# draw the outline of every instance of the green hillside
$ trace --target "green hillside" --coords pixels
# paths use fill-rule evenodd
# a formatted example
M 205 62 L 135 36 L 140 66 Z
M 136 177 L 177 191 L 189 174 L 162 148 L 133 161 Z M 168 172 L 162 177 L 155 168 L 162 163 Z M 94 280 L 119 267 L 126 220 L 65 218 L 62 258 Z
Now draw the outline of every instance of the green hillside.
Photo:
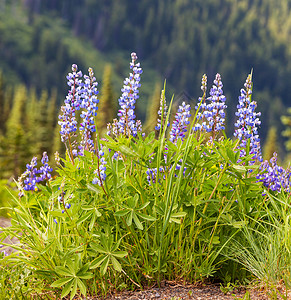
M 210 85 L 216 73 L 221 73 L 229 108 L 228 131 L 233 132 L 233 117 L 239 91 L 247 74 L 253 69 L 254 87 L 254 96 L 258 103 L 258 109 L 262 111 L 262 125 L 260 131 L 262 139 L 266 138 L 268 128 L 276 126 L 279 140 L 283 146 L 280 133 L 284 128 L 280 121 L 280 116 L 291 103 L 291 95 L 289 91 L 289 82 L 291 78 L 291 46 L 289 42 L 291 34 L 291 0 L 219 0 L 141 0 L 137 1 L 123 0 L 98 0 L 60 1 L 52 0 L 30 1 L 2 1 L 0 24 L 0 52 L 1 58 L 0 65 L 9 81 L 17 80 L 36 87 L 38 91 L 54 86 L 65 95 L 63 78 L 72 63 L 77 63 L 84 69 L 92 65 L 100 81 L 105 62 L 111 62 L 113 66 L 113 79 L 115 90 L 119 94 L 122 78 L 127 74 L 130 51 L 136 51 L 145 69 L 142 79 L 144 83 L 142 93 L 145 102 L 140 102 L 140 117 L 144 118 L 145 106 L 154 88 L 156 77 L 160 80 L 166 79 L 177 95 L 183 92 L 195 100 L 200 94 L 200 80 L 205 72 L 208 76 Z

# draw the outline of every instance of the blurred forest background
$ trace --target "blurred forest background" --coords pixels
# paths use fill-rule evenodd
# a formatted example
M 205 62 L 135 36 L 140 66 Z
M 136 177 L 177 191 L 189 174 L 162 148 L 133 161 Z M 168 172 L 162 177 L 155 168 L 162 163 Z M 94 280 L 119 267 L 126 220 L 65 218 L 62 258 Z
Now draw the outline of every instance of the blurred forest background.
M 221 73 L 228 107 L 227 118 L 227 135 L 232 136 L 238 96 L 247 76 L 253 68 L 254 85 L 253 96 L 258 104 L 257 110 L 262 112 L 260 134 L 263 146 L 264 159 L 268 159 L 273 151 L 277 151 L 282 162 L 288 161 L 291 144 L 289 140 L 291 121 L 289 107 L 291 103 L 291 0 L 137 0 L 0 0 L 0 178 L 16 177 L 23 171 L 33 155 L 47 151 L 52 158 L 54 150 L 63 151 L 58 132 L 57 118 L 60 105 L 67 93 L 66 76 L 75 62 L 85 74 L 89 66 L 93 68 L 99 84 L 100 98 L 100 126 L 104 131 L 104 126 L 116 113 L 112 107 L 116 107 L 124 77 L 129 73 L 130 52 L 136 51 L 143 69 L 141 95 L 137 105 L 137 116 L 145 122 L 147 130 L 154 129 L 152 116 L 156 117 L 152 110 L 159 98 L 164 79 L 167 80 L 167 100 L 175 93 L 175 102 L 188 101 L 194 108 L 197 98 L 201 95 L 200 86 L 202 75 L 207 73 L 209 88 L 217 72 Z

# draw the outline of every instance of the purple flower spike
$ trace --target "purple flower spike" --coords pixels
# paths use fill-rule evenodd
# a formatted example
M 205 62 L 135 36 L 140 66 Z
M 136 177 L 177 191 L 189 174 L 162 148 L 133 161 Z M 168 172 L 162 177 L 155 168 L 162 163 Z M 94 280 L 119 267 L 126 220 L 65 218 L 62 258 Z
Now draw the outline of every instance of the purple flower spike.
M 136 53 L 132 53 L 131 56 L 132 60 L 130 64 L 130 69 L 132 69 L 132 73 L 130 73 L 129 77 L 124 80 L 124 85 L 122 89 L 122 95 L 119 99 L 119 103 L 120 107 L 118 114 L 119 119 L 115 127 L 116 134 L 122 134 L 128 136 L 136 136 L 137 132 L 141 131 L 141 123 L 135 120 L 136 116 L 135 115 L 135 105 L 136 101 L 139 97 L 140 77 L 142 70 L 139 63 L 136 63 L 137 57 Z
M 43 166 L 40 167 L 40 172 L 39 170 L 40 176 L 39 181 L 49 180 L 51 178 L 51 174 L 50 174 L 53 170 L 48 164 L 49 158 L 48 160 L 47 152 L 44 152 L 41 161 L 43 165 Z
M 270 164 L 267 160 L 261 164 L 260 169 L 261 170 L 261 174 L 257 175 L 258 182 L 263 182 L 263 185 L 267 188 L 280 193 L 282 191 L 290 192 L 290 184 L 291 186 L 290 178 L 291 174 L 290 169 L 285 170 L 285 169 L 277 165 L 277 153 L 274 153 L 272 158 L 270 160 Z
M 36 168 L 37 164 L 37 157 L 33 157 L 31 161 L 31 163 L 26 165 L 27 168 L 25 172 L 18 178 L 18 182 L 21 188 L 26 191 L 38 191 L 36 184 L 42 181 L 49 180 L 51 177 L 50 171 L 51 173 L 53 170 L 48 164 L 48 157 L 46 152 L 44 152 L 41 161 L 43 165 L 44 166 L 41 166 L 39 170 Z M 20 190 L 19 196 L 22 198 L 23 194 Z
M 199 130 L 209 132 L 218 132 L 225 129 L 224 122 L 225 124 L 225 110 L 227 107 L 225 103 L 226 98 L 223 94 L 223 86 L 220 74 L 216 74 L 215 80 L 213 85 L 210 91 L 210 97 L 206 98 L 207 80 L 206 74 L 203 76 L 201 89 L 204 92 L 203 97 L 199 98 L 200 105 L 198 105 L 194 108 L 198 109 L 199 107 L 199 111 L 197 115 L 197 119 L 202 122 L 201 124 L 197 123 L 193 129 L 195 131 Z
M 94 75 L 92 68 L 89 68 L 89 76 L 86 75 L 84 76 L 85 80 L 82 91 L 81 97 L 82 101 L 80 106 L 83 110 L 80 116 L 83 119 L 80 125 L 80 130 L 82 134 L 82 139 L 80 145 L 80 153 L 78 154 L 83 154 L 84 150 L 90 151 L 94 151 L 94 144 L 92 139 L 92 135 L 96 130 L 94 120 L 94 118 L 97 114 L 98 109 L 97 104 L 100 102 L 97 98 L 98 93 L 97 86 L 98 84 Z
M 186 105 L 184 101 L 179 107 L 179 108 L 172 126 L 169 139 L 172 143 L 176 144 L 179 138 L 183 141 L 185 136 L 185 132 L 187 132 L 187 126 L 190 124 L 189 119 L 191 117 L 190 110 L 191 109 L 190 105 Z
M 99 150 L 98 157 L 99 161 L 99 165 L 98 169 L 95 170 L 94 173 L 96 176 L 93 178 L 92 183 L 94 184 L 98 184 L 100 187 L 105 180 L 106 178 L 106 172 L 105 174 L 106 169 L 106 165 L 107 163 L 104 157 L 103 147 L 101 145 L 101 149 Z
M 59 121 L 58 123 L 61 127 L 60 133 L 62 142 L 66 143 L 66 141 L 71 139 L 72 134 L 76 133 L 77 127 L 77 123 L 75 115 L 75 111 L 80 109 L 81 99 L 82 80 L 79 78 L 82 78 L 82 71 L 77 72 L 77 65 L 73 64 L 72 67 L 72 73 L 67 74 L 67 83 L 70 87 L 68 94 L 64 102 L 65 103 L 61 108 L 62 113 L 59 117 Z
M 253 154 L 253 161 L 250 162 L 251 165 L 254 164 L 256 160 L 262 162 L 262 157 L 261 153 L 260 140 L 258 133 L 258 127 L 261 123 L 258 117 L 262 114 L 260 112 L 256 113 L 255 110 L 257 103 L 251 100 L 252 88 L 251 73 L 247 78 L 247 79 L 244 85 L 245 89 L 241 89 L 241 94 L 239 98 L 239 104 L 237 105 L 238 111 L 237 109 L 236 115 L 238 118 L 235 124 L 236 129 L 233 135 L 238 138 L 240 142 L 238 149 L 240 149 L 240 157 L 246 156 L 246 148 L 249 139 L 250 141 L 250 150 L 249 154 Z

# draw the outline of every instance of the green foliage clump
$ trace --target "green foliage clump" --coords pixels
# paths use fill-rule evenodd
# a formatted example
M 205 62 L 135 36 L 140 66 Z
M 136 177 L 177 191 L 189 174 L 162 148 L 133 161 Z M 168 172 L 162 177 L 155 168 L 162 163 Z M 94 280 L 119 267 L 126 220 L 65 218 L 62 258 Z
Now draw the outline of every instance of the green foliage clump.
M 171 142 L 166 133 L 168 127 L 162 125 L 157 139 L 154 131 L 145 136 L 140 132 L 135 135 L 118 134 L 100 139 L 97 131 L 92 137 L 95 149 L 84 150 L 81 155 L 72 155 L 76 146 L 68 138 L 66 158 L 61 159 L 56 155 L 57 176 L 48 180 L 33 191 L 24 190 L 24 183 L 18 184 L 22 197 L 13 197 L 11 227 L 3 229 L 0 237 L 16 236 L 20 243 L 12 246 L 17 252 L 2 258 L 1 264 L 8 272 L 12 268 L 22 268 L 26 271 L 25 281 L 35 293 L 54 293 L 60 297 L 91 294 L 106 294 L 113 290 L 141 288 L 165 280 L 183 280 L 187 282 L 205 281 L 210 278 L 224 279 L 227 274 L 233 274 L 230 280 L 252 278 L 252 274 L 263 281 L 267 278 L 274 286 L 282 279 L 289 283 L 289 279 L 279 274 L 288 274 L 290 265 L 290 245 L 286 239 L 290 228 L 289 219 L 290 212 L 289 195 L 283 190 L 279 193 L 263 186 L 255 177 L 260 173 L 259 162 L 254 163 L 254 158 L 250 150 L 250 142 L 246 143 L 244 156 L 238 148 L 241 140 L 227 139 L 223 133 L 191 130 L 199 123 L 197 110 L 191 124 L 185 122 L 177 138 Z M 269 241 L 276 227 L 287 229 L 274 238 L 274 243 L 265 248 L 249 235 L 261 235 L 263 241 Z M 259 263 L 267 249 L 273 253 L 271 264 L 274 260 L 278 263 L 271 270 Z M 260 248 L 258 257 L 249 255 L 249 245 Z M 176 127 L 183 116 L 179 107 L 175 117 Z M 168 124 L 170 116 L 169 112 L 161 117 L 161 124 Z M 266 278 L 266 273 L 276 270 L 276 276 Z M 11 296 L 17 288 L 13 285 L 11 289 L 5 291 Z M 26 175 L 33 174 L 32 167 L 27 167 Z M 73 138 L 77 133 L 73 131 L 65 134 Z M 198 108 L 202 105 L 206 95 L 205 91 Z M 36 279 L 32 283 L 28 283 L 32 276 Z M 242 271 L 243 266 L 247 268 L 248 272 Z M 28 177 L 30 184 L 34 177 Z M 232 251 L 239 247 L 242 251 Z M 231 265 L 237 272 L 229 269 Z M 275 243 L 281 239 L 280 245 Z

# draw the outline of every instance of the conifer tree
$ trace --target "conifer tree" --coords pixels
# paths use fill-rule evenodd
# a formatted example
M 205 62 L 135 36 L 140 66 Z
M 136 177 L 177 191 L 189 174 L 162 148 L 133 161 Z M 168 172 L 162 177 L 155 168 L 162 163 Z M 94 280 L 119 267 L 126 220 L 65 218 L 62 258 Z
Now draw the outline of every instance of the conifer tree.
M 147 110 L 145 125 L 145 131 L 148 132 L 154 131 L 157 124 L 158 115 L 158 111 L 160 107 L 161 89 L 161 85 L 160 83 L 156 83 L 153 94 L 152 95 L 148 105 Z
M 29 139 L 31 146 L 32 144 L 34 149 L 35 145 L 37 132 L 37 124 L 38 102 L 36 92 L 34 88 L 29 91 L 28 100 L 25 109 L 25 123 L 26 135 Z
M 6 123 L 10 114 L 12 106 L 13 100 L 13 88 L 10 86 L 9 86 L 5 88 L 4 101 L 4 105 L 3 110 L 4 134 L 6 130 Z
M 51 156 L 53 149 L 54 129 L 55 129 L 57 121 L 57 109 L 56 105 L 57 99 L 57 91 L 54 89 L 51 94 L 48 104 L 47 113 L 47 130 L 46 128 L 47 133 L 47 137 L 48 141 L 49 141 L 47 151 L 49 156 L 50 154 Z
M 61 157 L 65 158 L 65 151 L 66 151 L 64 143 L 61 142 L 60 127 L 58 123 L 57 123 L 54 129 L 53 133 L 53 137 L 52 141 L 53 143 L 52 148 L 52 152 L 50 156 L 51 157 L 50 161 L 53 162 L 55 161 L 54 156 L 55 153 L 58 152 L 60 156 Z M 61 115 L 61 111 L 59 108 L 59 114 L 57 115 Z M 52 164 L 53 166 L 53 163 Z
M 277 130 L 275 126 L 271 126 L 268 132 L 264 146 L 263 156 L 264 160 L 270 160 L 273 156 L 274 152 L 278 153 L 279 149 L 277 141 Z
M 36 117 L 37 127 L 37 132 L 35 138 L 35 142 L 36 148 L 35 152 L 38 153 L 42 153 L 48 149 L 50 144 L 50 141 L 48 136 L 47 121 L 48 100 L 48 95 L 47 91 L 43 91 L 41 95 L 41 97 L 38 103 L 38 112 Z
M 112 76 L 112 69 L 110 64 L 106 64 L 104 70 L 102 84 L 101 91 L 99 99 L 100 99 L 98 107 L 97 118 L 97 129 L 98 131 L 101 135 L 107 132 L 107 124 L 112 121 L 115 115 L 116 110 L 116 106 L 114 102 L 114 95 L 111 76 Z
M 289 114 L 281 117 L 281 121 L 286 127 L 286 128 L 282 133 L 283 136 L 287 138 L 287 142 L 286 140 L 285 145 L 286 149 L 288 152 L 291 151 L 291 107 L 287 109 L 287 112 Z
M 25 116 L 25 106 L 27 99 L 27 91 L 25 86 L 21 85 L 16 88 L 14 95 L 13 104 L 10 115 L 7 121 L 6 135 L 0 147 L 0 169 L 4 171 L 0 174 L 5 177 L 8 177 L 12 175 L 16 178 L 21 172 L 25 167 L 25 165 L 28 160 L 30 156 L 29 146 L 29 142 L 25 133 L 24 126 L 23 127 Z

